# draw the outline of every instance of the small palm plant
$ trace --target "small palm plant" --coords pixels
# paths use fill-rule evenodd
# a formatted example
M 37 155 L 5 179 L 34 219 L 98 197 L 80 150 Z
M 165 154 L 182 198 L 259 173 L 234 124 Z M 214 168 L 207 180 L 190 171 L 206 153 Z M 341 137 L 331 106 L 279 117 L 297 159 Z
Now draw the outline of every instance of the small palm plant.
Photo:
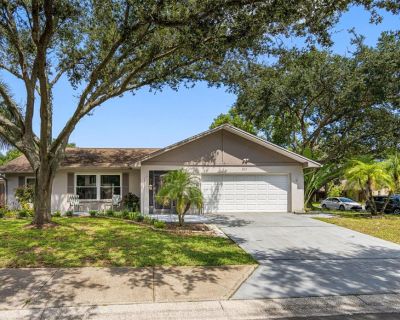
M 177 215 L 178 213 L 179 225 L 183 226 L 185 213 L 193 206 L 200 210 L 203 205 L 203 198 L 201 190 L 200 190 L 198 181 L 188 172 L 182 169 L 168 172 L 162 179 L 162 185 L 156 196 L 156 200 L 159 204 L 166 205 L 175 204 Z
M 348 185 L 356 189 L 363 190 L 367 198 L 371 204 L 371 213 L 376 216 L 377 210 L 373 196 L 373 190 L 377 188 L 382 188 L 386 187 L 392 190 L 393 182 L 390 175 L 386 169 L 386 164 L 382 162 L 377 162 L 370 158 L 361 158 L 357 159 L 350 160 L 349 165 L 345 172 L 345 175 Z

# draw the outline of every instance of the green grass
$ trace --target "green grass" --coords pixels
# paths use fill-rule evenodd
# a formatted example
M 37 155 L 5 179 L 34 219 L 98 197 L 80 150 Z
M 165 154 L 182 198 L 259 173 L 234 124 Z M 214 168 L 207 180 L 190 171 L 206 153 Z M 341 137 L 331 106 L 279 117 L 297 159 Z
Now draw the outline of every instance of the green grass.
M 370 213 L 365 211 L 346 211 L 327 209 L 322 209 L 321 204 L 319 203 L 313 203 L 312 205 L 315 210 L 309 212 L 310 214 L 314 214 L 316 210 L 322 213 L 324 213 L 331 214 L 336 216 L 351 217 L 363 217 L 370 216 Z
M 182 266 L 207 265 L 214 266 L 221 265 L 254 264 L 255 262 L 251 257 L 230 240 L 218 237 L 177 235 L 161 231 L 154 231 L 146 227 L 119 221 L 102 218 L 56 218 L 52 220 L 60 225 L 56 227 L 42 230 L 26 228 L 30 221 L 25 220 L 0 220 L 0 267 L 44 267 L 119 266 Z
M 374 218 L 358 216 L 352 217 L 344 217 L 346 216 L 331 218 L 315 218 L 325 222 L 330 223 L 344 227 L 363 233 L 386 240 L 394 242 L 400 244 L 400 217 L 387 215 L 383 217 Z

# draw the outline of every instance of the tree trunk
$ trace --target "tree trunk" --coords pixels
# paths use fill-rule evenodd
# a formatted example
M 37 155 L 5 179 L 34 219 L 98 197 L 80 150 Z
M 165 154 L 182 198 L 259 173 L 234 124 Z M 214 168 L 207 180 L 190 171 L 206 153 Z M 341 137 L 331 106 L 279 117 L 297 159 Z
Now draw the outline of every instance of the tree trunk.
M 394 193 L 390 190 L 388 194 L 388 195 L 387 199 L 386 199 L 384 204 L 379 213 L 382 215 L 384 215 L 388 204 L 389 204 L 391 197 L 393 194 Z
M 182 213 L 178 213 L 179 226 L 183 226 L 184 222 L 184 214 Z
M 33 223 L 40 229 L 44 224 L 51 222 L 51 201 L 52 187 L 54 176 L 55 171 L 47 162 L 42 162 L 38 169 L 37 168 L 35 176 L 36 178 L 35 185 L 34 208 L 34 219 Z
M 371 206 L 371 213 L 372 215 L 376 215 L 377 213 L 376 205 L 374 200 L 372 188 L 372 182 L 369 178 L 367 181 L 367 185 L 366 192 L 367 198 L 370 202 Z

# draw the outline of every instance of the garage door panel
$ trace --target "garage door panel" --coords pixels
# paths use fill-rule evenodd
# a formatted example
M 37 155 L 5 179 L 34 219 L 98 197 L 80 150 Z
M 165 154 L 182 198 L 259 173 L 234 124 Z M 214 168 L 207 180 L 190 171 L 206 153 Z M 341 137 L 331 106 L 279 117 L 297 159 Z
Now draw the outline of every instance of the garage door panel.
M 287 175 L 204 175 L 202 178 L 202 189 L 204 198 L 205 210 L 207 212 L 278 212 L 286 212 L 288 208 L 288 198 L 289 180 Z

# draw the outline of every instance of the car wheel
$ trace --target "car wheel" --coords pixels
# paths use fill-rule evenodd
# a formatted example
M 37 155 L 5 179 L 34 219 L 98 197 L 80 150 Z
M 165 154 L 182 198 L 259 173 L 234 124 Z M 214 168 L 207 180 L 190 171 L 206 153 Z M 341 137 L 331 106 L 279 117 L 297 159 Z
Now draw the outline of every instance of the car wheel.
M 327 208 L 326 204 L 323 204 L 322 207 L 322 209 L 326 210 Z
M 396 214 L 400 214 L 400 208 L 395 208 L 397 209 L 394 209 L 393 213 Z
M 345 207 L 342 205 L 340 205 L 339 210 L 341 211 L 345 211 Z

